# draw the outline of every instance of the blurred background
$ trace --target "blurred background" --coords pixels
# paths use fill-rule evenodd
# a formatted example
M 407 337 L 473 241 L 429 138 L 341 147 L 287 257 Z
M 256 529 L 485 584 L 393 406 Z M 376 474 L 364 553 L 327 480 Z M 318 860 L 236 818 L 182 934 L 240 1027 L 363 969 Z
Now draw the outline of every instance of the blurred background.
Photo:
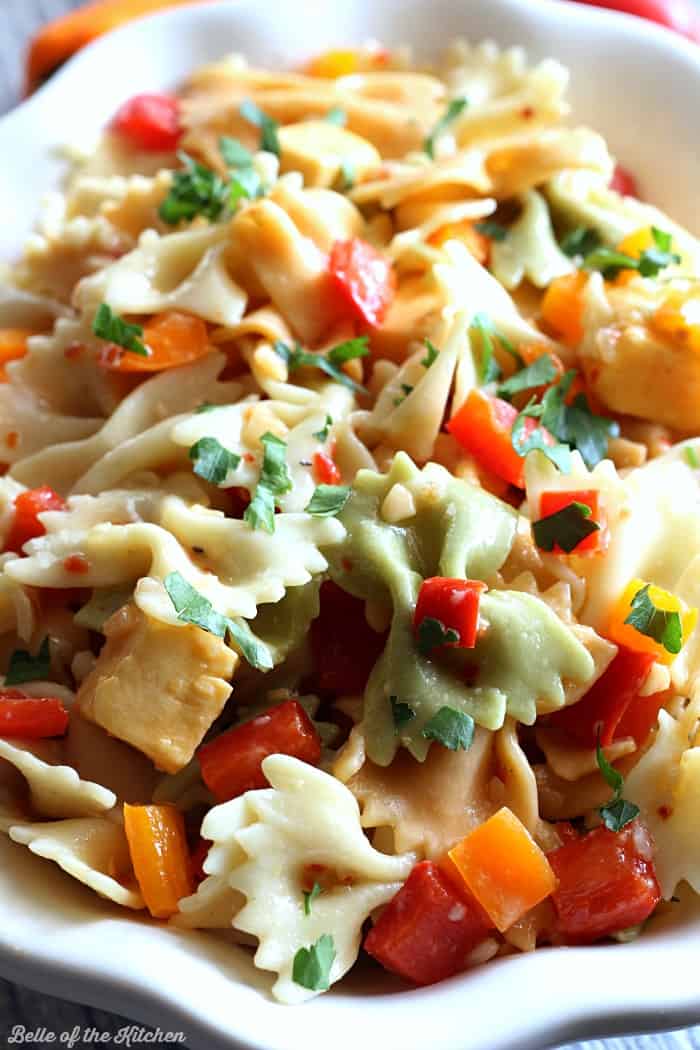
M 0 980 L 0 1047 L 20 1042 L 12 1033 L 13 1026 L 20 1025 L 35 1030 L 44 1026 L 49 1033 L 55 1033 L 55 1040 L 40 1040 L 32 1044 L 40 1047 L 58 1044 L 62 1033 L 72 1033 L 77 1027 L 81 1034 L 71 1045 L 75 1050 L 102 1045 L 119 1044 L 118 1030 L 130 1022 L 117 1016 L 29 991 L 8 981 Z M 40 28 L 72 10 L 84 6 L 83 0 L 0 0 L 0 115 L 11 108 L 21 99 L 26 85 L 26 56 L 29 43 Z M 572 1044 L 565 1050 L 700 1050 L 700 1026 L 685 1031 L 663 1035 Z M 634 10 L 658 21 L 677 19 L 676 26 L 700 37 L 700 19 L 692 26 L 684 0 L 598 0 L 598 5 Z M 59 54 L 54 40 L 36 55 L 35 79 L 48 73 Z M 166 5 L 165 0 L 122 0 L 122 6 L 160 7 Z M 147 1042 L 147 1030 L 143 1029 L 142 1044 Z M 119 0 L 109 0 L 109 6 L 115 7 Z

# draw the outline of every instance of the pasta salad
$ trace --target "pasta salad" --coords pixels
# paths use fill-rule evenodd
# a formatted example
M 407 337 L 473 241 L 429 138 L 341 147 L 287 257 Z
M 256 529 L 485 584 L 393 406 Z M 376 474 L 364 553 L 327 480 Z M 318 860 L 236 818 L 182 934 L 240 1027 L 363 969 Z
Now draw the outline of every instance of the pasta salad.
M 694 830 L 700 775 L 699 719 L 700 489 L 700 242 L 650 203 L 598 134 L 569 120 L 566 70 L 551 58 L 531 65 L 522 50 L 457 41 L 434 67 L 376 45 L 324 53 L 293 72 L 253 68 L 238 54 L 197 70 L 177 94 L 143 94 L 126 100 L 91 150 L 73 150 L 64 192 L 52 194 L 0 294 L 0 647 L 0 830 L 116 905 L 183 929 L 222 931 L 254 949 L 254 964 L 275 976 L 271 994 L 286 1004 L 306 1001 L 342 979 L 363 952 L 412 985 L 432 984 L 504 955 L 550 946 L 630 939 L 672 904 L 680 882 L 700 893 L 700 844 Z

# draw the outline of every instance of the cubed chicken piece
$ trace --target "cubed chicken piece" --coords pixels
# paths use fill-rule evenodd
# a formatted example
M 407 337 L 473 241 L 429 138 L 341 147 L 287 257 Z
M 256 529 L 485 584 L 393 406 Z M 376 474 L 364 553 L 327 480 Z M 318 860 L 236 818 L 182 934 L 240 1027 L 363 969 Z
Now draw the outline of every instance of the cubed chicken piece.
M 380 166 L 381 157 L 378 151 L 371 143 L 352 132 L 327 120 L 310 120 L 288 125 L 278 130 L 281 150 L 280 165 L 282 172 L 293 171 L 302 172 L 306 186 L 331 187 L 339 176 L 343 165 L 351 172 L 353 181 L 367 171 Z
M 174 774 L 188 763 L 207 730 L 222 710 L 232 690 L 229 682 L 238 663 L 238 657 L 221 639 L 195 626 L 172 626 L 146 616 L 131 602 L 116 612 L 104 625 L 106 641 L 94 669 L 82 683 L 77 696 L 77 702 L 81 715 L 149 756 L 158 769 Z

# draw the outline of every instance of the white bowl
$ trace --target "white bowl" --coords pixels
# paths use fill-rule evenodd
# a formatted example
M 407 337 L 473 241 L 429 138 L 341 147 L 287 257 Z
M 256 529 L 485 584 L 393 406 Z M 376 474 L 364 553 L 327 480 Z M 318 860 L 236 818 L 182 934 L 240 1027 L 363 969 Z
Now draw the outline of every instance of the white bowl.
M 180 932 L 125 915 L 23 848 L 0 839 L 0 897 L 5 903 L 0 931 L 0 974 L 41 990 L 119 1012 L 169 1031 L 183 1031 L 192 1048 L 271 1050 L 376 1050 L 524 1050 L 597 1035 L 667 1028 L 700 1021 L 697 961 L 700 944 L 700 909 L 695 901 L 685 901 L 654 921 L 645 936 L 630 944 L 539 951 L 498 961 L 428 989 L 410 990 L 369 965 L 311 1004 L 293 1009 L 277 1006 L 269 997 L 270 978 L 253 969 L 249 954 L 210 935 Z M 503 45 L 523 44 L 534 58 L 556 56 L 573 71 L 572 96 L 577 118 L 603 132 L 619 158 L 638 175 L 645 194 L 699 233 L 700 158 L 696 148 L 697 102 L 700 92 L 700 49 L 639 20 L 550 0 L 294 0 L 240 0 L 175 10 L 127 26 L 88 47 L 33 98 L 0 122 L 0 259 L 13 257 L 36 216 L 39 195 L 57 184 L 62 169 L 51 150 L 80 133 L 99 128 L 127 95 L 175 85 L 195 66 L 235 49 L 269 65 L 292 65 L 325 48 L 378 39 L 389 44 L 410 43 L 422 54 L 436 53 L 452 36 L 491 37 Z

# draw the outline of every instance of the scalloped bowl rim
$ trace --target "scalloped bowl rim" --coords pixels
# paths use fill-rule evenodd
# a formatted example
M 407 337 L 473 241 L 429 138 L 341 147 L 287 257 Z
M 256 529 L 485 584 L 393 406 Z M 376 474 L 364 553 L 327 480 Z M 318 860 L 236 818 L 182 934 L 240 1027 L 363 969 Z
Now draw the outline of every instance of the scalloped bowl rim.
M 323 1050 L 331 1038 L 335 1050 L 381 1045 L 391 1050 L 524 1050 L 599 1035 L 668 1029 L 700 1021 L 700 999 L 695 972 L 700 936 L 700 906 L 690 896 L 655 921 L 642 939 L 625 945 L 539 950 L 533 955 L 504 958 L 428 989 L 409 990 L 369 965 L 306 1006 L 289 1009 L 269 999 L 270 977 L 255 970 L 247 953 L 213 934 L 179 932 L 124 913 L 66 877 L 53 864 L 2 838 L 0 842 L 0 891 L 9 903 L 0 932 L 0 974 L 42 991 L 118 1012 L 168 1031 L 185 1033 L 193 1050 Z M 651 197 L 669 206 L 681 202 L 674 215 L 697 231 L 700 227 L 694 189 L 700 182 L 700 161 L 694 153 L 692 97 L 700 92 L 700 49 L 664 30 L 628 16 L 549 0 L 432 0 L 336 1 L 331 19 L 325 0 L 297 0 L 293 19 L 281 17 L 272 0 L 237 0 L 176 8 L 127 25 L 88 46 L 34 96 L 0 121 L 0 155 L 17 158 L 17 164 L 0 166 L 0 199 L 16 202 L 0 233 L 0 258 L 11 258 L 32 226 L 40 192 L 57 185 L 63 168 L 52 151 L 74 135 L 76 102 L 82 124 L 97 129 L 128 93 L 173 85 L 195 65 L 239 46 L 276 61 L 295 60 L 320 48 L 377 37 L 391 43 L 414 42 L 425 52 L 457 30 L 475 40 L 490 36 L 507 45 L 522 41 L 533 56 L 553 55 L 572 68 L 575 111 L 604 132 L 629 166 L 644 171 Z M 620 99 L 617 117 L 602 107 L 612 86 L 635 69 L 647 71 L 651 85 L 633 80 Z M 663 155 L 671 144 L 677 164 L 660 172 L 650 167 L 653 148 Z M 664 84 L 664 100 L 653 106 L 656 77 Z M 645 136 L 628 126 L 644 112 Z M 662 953 L 663 966 L 650 966 L 652 950 Z M 127 64 L 129 84 L 118 73 Z M 615 74 L 605 65 L 615 59 Z

